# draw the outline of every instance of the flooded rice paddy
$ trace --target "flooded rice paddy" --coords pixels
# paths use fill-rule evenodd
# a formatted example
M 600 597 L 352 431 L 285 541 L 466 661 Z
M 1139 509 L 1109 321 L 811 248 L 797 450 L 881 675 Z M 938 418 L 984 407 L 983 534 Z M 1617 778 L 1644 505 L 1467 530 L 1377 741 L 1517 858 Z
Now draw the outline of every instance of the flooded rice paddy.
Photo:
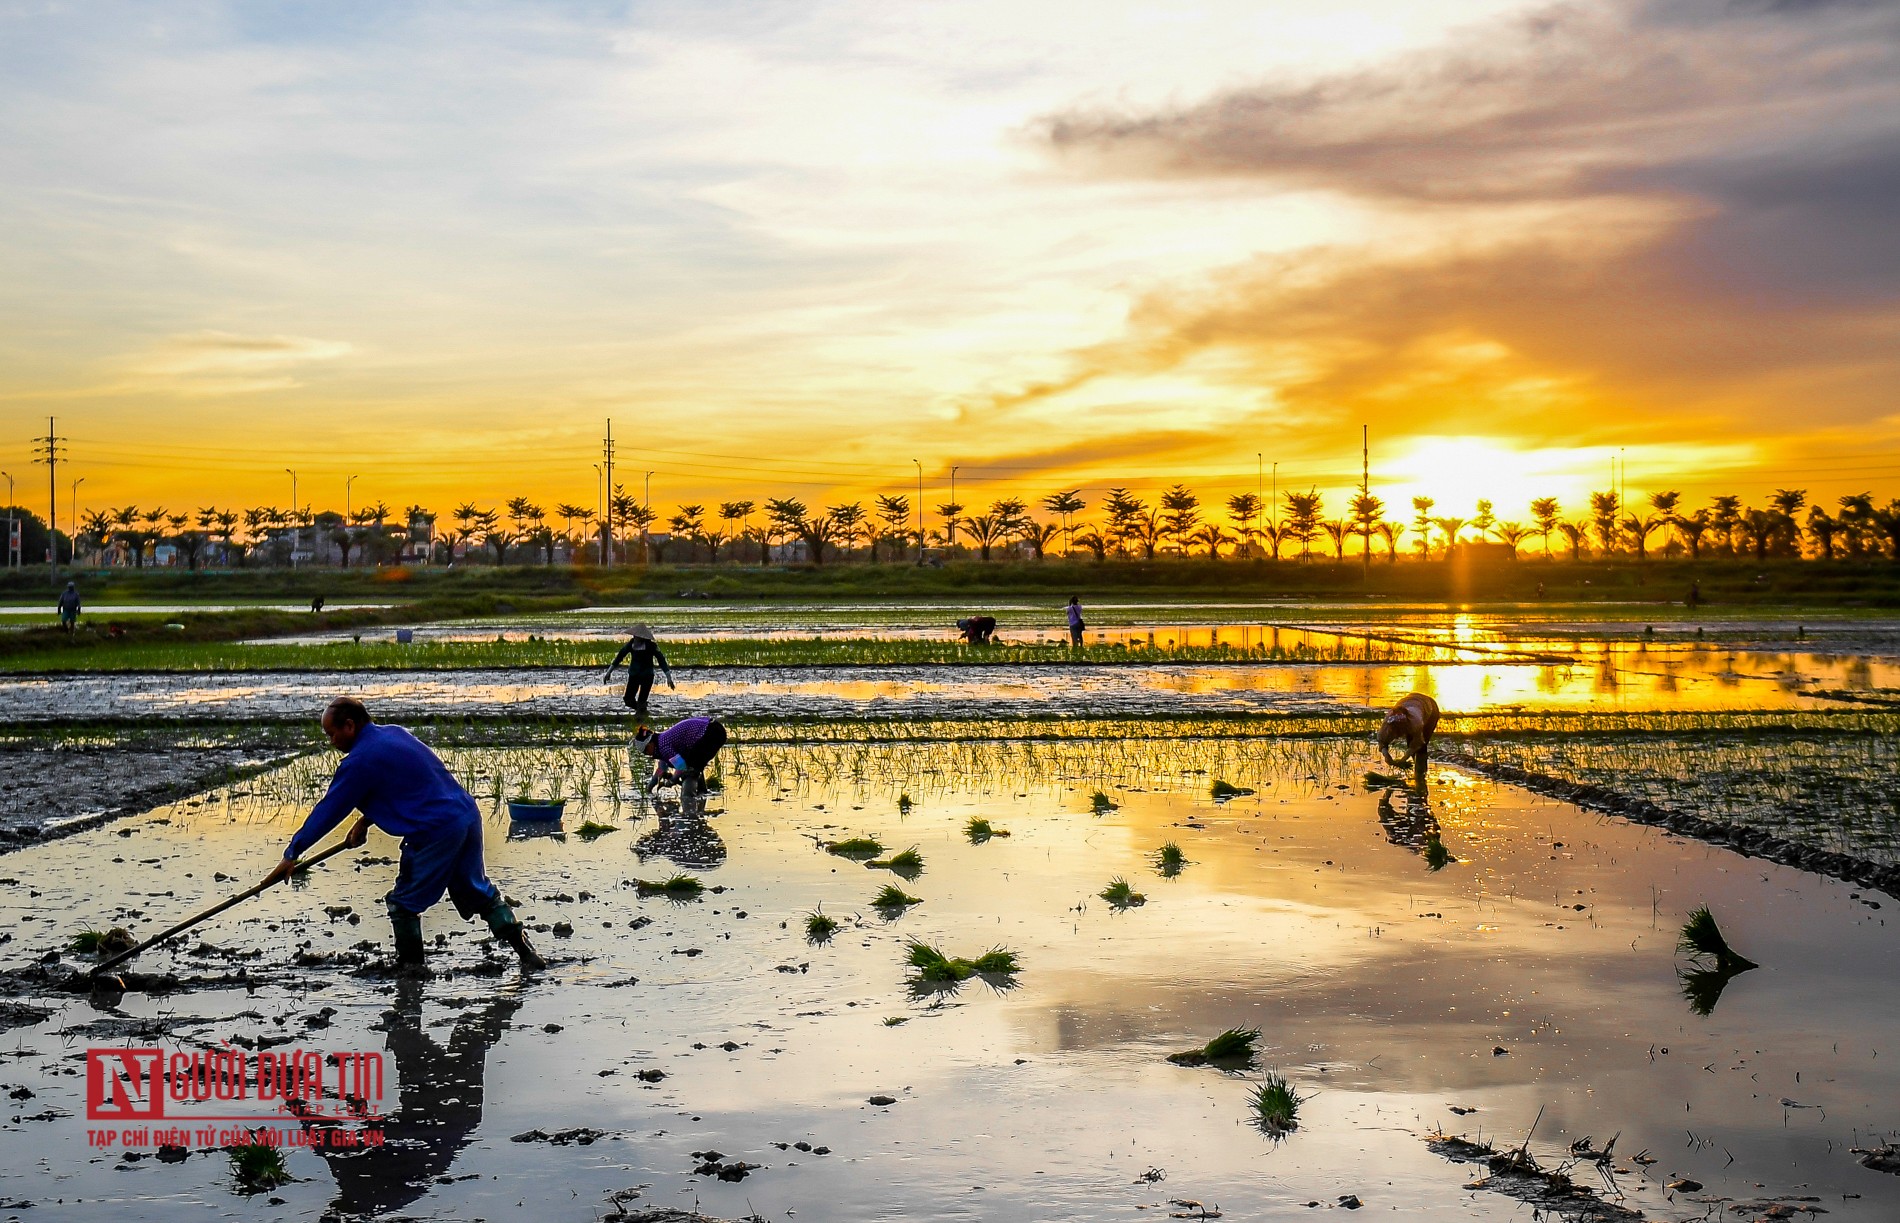
M 737 746 L 708 802 L 644 796 L 621 749 L 447 752 L 450 765 L 488 808 L 488 863 L 556 964 L 528 981 L 485 951 L 486 932 L 440 907 L 427 915 L 437 979 L 398 985 L 359 967 L 389 939 L 381 908 L 396 847 L 383 836 L 140 961 L 142 971 L 243 981 L 126 998 L 110 1010 L 32 982 L 73 962 L 31 967 L 84 924 L 152 930 L 262 876 L 329 773 L 321 755 L 119 824 L 6 856 L 0 910 L 9 987 L 0 1087 L 12 1092 L 0 1197 L 35 1218 L 256 1217 L 219 1150 L 136 1160 L 85 1144 L 83 1050 L 96 1044 L 380 1051 L 389 1067 L 389 1145 L 346 1155 L 292 1148 L 271 1215 L 599 1219 L 616 1207 L 695 1207 L 725 1218 L 1155 1218 L 1203 1204 L 1231 1218 L 1310 1218 L 1349 1199 L 1384 1217 L 1525 1220 L 1532 1210 L 1426 1146 L 1434 1129 L 1527 1148 L 1635 1219 L 1749 1219 L 1818 1207 L 1844 1221 L 1900 1216 L 1900 1178 L 1862 1168 L 1853 1154 L 1900 1129 L 1896 939 L 1885 898 L 1439 768 L 1425 796 L 1366 785 L 1362 742 L 1121 739 L 1071 743 Z M 1704 903 L 1756 969 L 1711 983 L 1675 951 L 1681 922 Z M 912 938 L 965 958 L 1005 947 L 1020 971 L 947 988 L 919 987 L 905 957 Z M 1261 1029 L 1252 1067 L 1177 1067 L 1166 1059 L 1234 1026 Z M 557 789 L 569 802 L 561 835 L 510 836 L 505 798 Z M 1273 1070 L 1303 1099 L 1293 1131 L 1273 1136 L 1252 1122 L 1249 1096 Z M 903 876 L 825 852 L 821 844 L 860 835 L 922 855 L 921 871 Z M 668 900 L 631 886 L 682 871 L 704 882 L 698 899 Z M 804 919 L 820 909 L 843 924 L 827 943 L 807 940 Z M 880 913 L 869 900 L 889 883 L 921 903 Z M 1119 909 L 1098 896 L 1118 876 L 1146 901 Z M 1186 858 L 1172 875 L 1157 864 L 1168 842 Z M 1215 801 L 1215 782 L 1253 792 Z M 587 820 L 615 830 L 583 840 Z

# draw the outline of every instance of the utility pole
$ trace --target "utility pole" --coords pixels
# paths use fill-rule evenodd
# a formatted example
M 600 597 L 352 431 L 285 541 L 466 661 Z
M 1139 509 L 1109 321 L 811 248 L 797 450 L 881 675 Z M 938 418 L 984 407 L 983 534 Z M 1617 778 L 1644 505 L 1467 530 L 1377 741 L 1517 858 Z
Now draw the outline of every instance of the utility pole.
M 913 459 L 918 475 L 917 509 L 918 527 L 918 558 L 917 562 L 920 567 L 924 564 L 924 492 L 923 469 L 920 460 Z
M 607 418 L 606 433 L 603 445 L 603 455 L 605 475 L 605 494 L 602 533 L 602 552 L 601 563 L 604 568 L 612 568 L 614 539 L 613 524 L 613 471 L 614 445 L 611 429 L 611 418 Z
M 1256 500 L 1257 504 L 1264 501 L 1264 463 L 1263 452 L 1257 452 L 1257 469 Z M 1262 503 L 1256 507 L 1263 517 L 1266 507 Z
M 293 487 L 293 495 L 290 514 L 292 529 L 290 560 L 293 571 L 296 567 L 296 556 L 297 546 L 301 536 L 301 518 L 298 503 L 298 473 L 293 469 L 285 468 L 286 473 L 292 475 Z
M 1275 535 L 1277 541 L 1279 528 L 1278 519 L 1277 480 L 1277 469 L 1278 465 L 1277 461 L 1272 466 L 1273 523 Z M 1277 558 L 1277 543 L 1276 545 L 1276 560 Z
M 1363 498 L 1369 498 L 1369 425 L 1362 424 L 1362 478 L 1361 489 L 1362 505 L 1366 504 Z M 1368 516 L 1362 531 L 1362 572 L 1369 580 L 1371 523 Z
M 596 474 L 596 520 L 598 524 L 601 519 L 602 499 L 603 495 L 602 482 L 603 474 L 601 464 L 596 463 L 592 464 Z
M 641 562 L 644 567 L 650 563 L 649 547 L 650 527 L 653 517 L 650 495 L 651 477 L 654 473 L 650 470 L 645 472 L 643 491 L 641 533 L 642 542 Z
M 946 524 L 946 537 L 949 547 L 955 548 L 955 538 L 956 520 L 954 514 Z M 956 496 L 955 491 L 956 475 L 959 469 L 958 465 L 951 465 L 950 470 L 949 484 L 950 492 L 950 504 L 956 504 Z
M 69 559 L 76 569 L 77 565 L 76 539 L 79 523 L 77 511 L 77 490 L 79 485 L 83 483 L 86 477 L 80 477 L 72 481 L 71 492 L 70 516 L 69 520 L 72 525 L 72 544 L 69 548 Z
M 44 462 L 49 468 L 49 509 L 47 557 L 53 585 L 58 583 L 56 470 L 65 439 L 56 434 L 54 417 L 48 416 L 48 434 L 36 442 L 34 463 Z

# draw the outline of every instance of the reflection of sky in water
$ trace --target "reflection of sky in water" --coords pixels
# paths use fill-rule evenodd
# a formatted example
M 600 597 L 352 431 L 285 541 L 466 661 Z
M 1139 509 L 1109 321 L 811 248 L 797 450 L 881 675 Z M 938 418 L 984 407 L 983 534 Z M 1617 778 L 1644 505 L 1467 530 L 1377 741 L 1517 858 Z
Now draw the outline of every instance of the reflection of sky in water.
M 559 1216 L 632 1184 L 648 1184 L 642 1207 L 694 1198 L 709 1215 L 862 1219 L 922 1217 L 1126 1219 L 1174 1195 L 1219 1202 L 1230 1218 L 1302 1217 L 1303 1202 L 1356 1192 L 1372 1209 L 1423 1218 L 1522 1219 L 1525 1207 L 1461 1189 L 1476 1173 L 1429 1157 L 1418 1136 L 1433 1126 L 1519 1139 L 1542 1107 L 1534 1148 L 1549 1166 L 1586 1133 L 1660 1162 L 1618 1178 L 1646 1218 L 1701 1216 L 1704 1205 L 1664 1202 L 1664 1182 L 1690 1175 L 1727 1200 L 1811 1193 L 1844 1223 L 1874 1223 L 1900 1214 L 1900 1180 L 1859 1169 L 1845 1149 L 1893 1126 L 1900 1071 L 1888 1053 L 1900 982 L 1890 971 L 1896 933 L 1839 885 L 1442 772 L 1425 811 L 1396 816 L 1353 780 L 1372 760 L 1364 743 L 1016 743 L 751 749 L 727 753 L 728 791 L 694 838 L 658 836 L 663 820 L 630 801 L 622 752 L 451 752 L 450 765 L 481 796 L 560 776 L 575 801 L 568 814 L 617 826 L 599 841 L 512 840 L 490 819 L 489 867 L 534 925 L 571 922 L 572 937 L 539 939 L 566 962 L 538 984 L 457 975 L 424 986 L 416 1029 L 446 1046 L 500 998 L 509 1012 L 464 1066 L 483 1108 L 439 1184 L 432 1164 L 410 1213 L 444 1217 Z M 140 821 L 9 854 L 8 873 L 29 886 L 0 895 L 0 919 L 28 960 L 85 917 L 151 929 L 263 874 L 330 766 L 318 758 Z M 269 893 L 203 931 L 204 942 L 265 953 L 252 988 L 125 1000 L 130 1014 L 164 1016 L 167 1048 L 288 1034 L 324 1049 L 378 1049 L 406 1035 L 383 985 L 330 968 L 282 970 L 300 943 L 323 953 L 386 937 L 380 900 L 394 866 L 320 867 L 304 888 Z M 53 1021 L 13 1032 L 10 1074 L 68 1117 L 11 1132 L 9 1198 L 66 1198 L 61 1218 L 201 1217 L 233 1203 L 221 1158 L 119 1168 L 86 1147 L 81 1078 L 57 1074 L 93 1013 L 77 998 Z M 1310 1096 L 1298 1134 L 1274 1146 L 1243 1124 L 1247 1081 L 1163 1060 L 1234 1024 L 1262 1027 L 1262 1058 Z M 1733 980 L 1708 1019 L 1691 1015 L 1677 980 L 1675 925 L 1706 901 L 1733 944 L 1765 967 Z M 915 935 L 967 956 L 1003 944 L 1025 964 L 1017 989 L 914 998 L 903 985 L 902 941 Z M 864 906 L 886 875 L 822 854 L 812 841 L 861 831 L 924 854 L 917 909 L 886 923 Z M 671 847 L 691 842 L 707 883 L 730 889 L 684 906 L 636 898 L 622 880 L 672 873 Z M 313 1153 L 292 1149 L 283 1214 L 314 1218 L 334 1202 L 340 1181 Z M 709 1147 L 766 1166 L 741 1186 L 689 1177 L 690 1152 Z M 480 930 L 442 907 L 425 924 L 447 938 L 442 966 L 474 966 Z M 581 1125 L 627 1136 L 583 1149 L 508 1142 L 509 1135 Z M 1093 897 L 1112 875 L 1127 875 L 1150 903 L 1117 915 Z M 847 926 L 828 948 L 805 944 L 799 919 L 821 904 Z M 1457 863 L 1434 874 L 1415 843 L 1428 817 Z M 1177 840 L 1191 864 L 1172 881 L 1154 874 L 1147 855 Z M 194 937 L 142 961 L 146 970 L 197 964 Z M 973 847 L 961 831 L 976 814 L 1012 834 Z M 1222 806 L 1206 798 L 1215 776 L 1260 791 Z M 1085 813 L 1097 787 L 1121 805 L 1101 819 Z M 770 1146 L 798 1139 L 832 1147 L 824 1158 Z M 321 1005 L 336 1008 L 319 1034 L 301 1023 Z M 363 924 L 325 916 L 323 906 L 351 906 Z M 1163 1186 L 1134 1183 L 1149 1166 L 1166 1170 Z

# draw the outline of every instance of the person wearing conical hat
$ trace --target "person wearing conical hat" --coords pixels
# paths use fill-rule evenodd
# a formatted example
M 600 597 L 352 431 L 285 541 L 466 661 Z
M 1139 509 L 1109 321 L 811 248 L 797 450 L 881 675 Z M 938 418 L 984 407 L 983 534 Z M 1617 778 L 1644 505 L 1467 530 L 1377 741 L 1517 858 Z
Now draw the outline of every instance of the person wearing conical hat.
M 676 687 L 664 654 L 658 646 L 648 625 L 640 622 L 632 627 L 630 638 L 610 663 L 604 678 L 610 682 L 615 669 L 624 659 L 627 663 L 627 683 L 623 699 L 626 706 L 635 711 L 637 717 L 644 719 L 647 713 L 648 698 L 653 685 L 655 664 L 664 674 L 670 690 Z

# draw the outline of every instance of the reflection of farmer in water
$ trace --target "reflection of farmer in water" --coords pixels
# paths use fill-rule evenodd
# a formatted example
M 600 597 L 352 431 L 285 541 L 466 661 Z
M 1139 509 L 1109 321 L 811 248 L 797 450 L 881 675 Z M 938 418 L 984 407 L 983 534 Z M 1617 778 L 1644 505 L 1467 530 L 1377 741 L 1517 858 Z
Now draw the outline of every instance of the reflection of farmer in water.
M 997 622 L 993 616 L 975 616 L 957 619 L 956 626 L 960 635 L 971 645 L 984 645 L 989 644 L 994 634 Z
M 345 844 L 364 846 L 371 825 L 403 840 L 396 885 L 386 897 L 401 972 L 426 975 L 421 915 L 447 893 L 464 919 L 481 914 L 499 940 L 515 950 L 525 971 L 546 967 L 500 891 L 485 875 L 481 809 L 432 751 L 404 728 L 373 723 L 361 701 L 339 697 L 324 712 L 321 725 L 330 742 L 343 755 L 328 790 L 287 846 L 281 861 L 264 881 L 266 887 L 292 874 L 302 855 L 355 810 L 362 813 L 346 835 Z
M 632 848 L 642 862 L 652 857 L 663 858 L 686 870 L 708 870 L 718 867 L 727 858 L 727 848 L 722 839 L 707 821 L 704 800 L 699 793 L 683 790 L 677 802 L 657 797 L 654 806 L 658 821 L 657 827 L 642 835 Z
M 1428 839 L 1440 836 L 1440 826 L 1428 803 L 1416 794 L 1404 795 L 1403 806 L 1394 802 L 1403 792 L 1388 787 L 1379 798 L 1378 819 L 1390 844 L 1416 850 L 1424 849 Z
M 397 1008 L 383 1013 L 385 1042 L 401 1086 L 396 1109 L 379 1123 L 385 1139 L 380 1146 L 334 1146 L 333 1132 L 346 1129 L 335 1122 L 300 1116 L 306 1132 L 322 1133 L 326 1141 L 311 1148 L 325 1161 L 336 1182 L 337 1194 L 328 1211 L 342 1217 L 379 1217 L 412 1204 L 433 1189 L 437 1178 L 447 1173 L 482 1123 L 486 1056 L 522 1003 L 520 997 L 491 995 L 483 1005 L 462 1013 L 444 1046 L 438 1044 L 422 1029 L 420 982 L 398 982 Z
M 630 638 L 609 664 L 604 679 L 610 682 L 614 670 L 624 658 L 628 663 L 628 677 L 623 702 L 641 718 L 646 716 L 648 699 L 653 685 L 655 664 L 664 673 L 670 690 L 676 688 L 666 658 L 654 639 L 650 627 L 642 623 L 632 627 Z

